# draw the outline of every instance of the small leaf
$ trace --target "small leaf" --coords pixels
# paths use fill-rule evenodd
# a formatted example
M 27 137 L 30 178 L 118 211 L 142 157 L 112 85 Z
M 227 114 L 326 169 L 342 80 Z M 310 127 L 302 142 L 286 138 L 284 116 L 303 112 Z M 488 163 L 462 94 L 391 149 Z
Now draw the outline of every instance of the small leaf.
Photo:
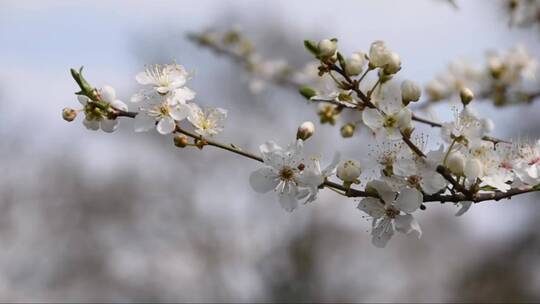
M 313 89 L 309 87 L 306 86 L 299 89 L 299 93 L 308 100 L 317 95 L 317 92 Z
M 320 55 L 319 54 L 320 52 L 316 42 L 311 40 L 304 40 L 304 45 L 307 50 L 313 55 L 316 57 Z

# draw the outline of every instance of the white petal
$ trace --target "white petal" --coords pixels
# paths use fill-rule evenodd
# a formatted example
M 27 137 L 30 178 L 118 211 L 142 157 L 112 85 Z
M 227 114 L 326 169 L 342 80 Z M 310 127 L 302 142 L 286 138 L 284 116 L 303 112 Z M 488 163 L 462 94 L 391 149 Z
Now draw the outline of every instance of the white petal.
M 150 78 L 146 72 L 141 72 L 137 74 L 136 77 L 135 76 L 137 82 L 143 85 L 145 85 L 150 84 L 154 82 L 152 78 Z
M 128 106 L 123 102 L 119 100 L 114 100 L 114 101 L 110 103 L 114 108 L 124 111 L 128 111 Z
M 180 102 L 184 103 L 195 98 L 196 94 L 194 91 L 186 87 L 182 87 L 184 88 L 180 88 L 174 91 L 174 97 L 180 101 Z
M 375 198 L 368 197 L 361 200 L 357 207 L 359 209 L 366 213 L 375 219 L 379 218 L 385 215 L 385 211 L 386 211 L 383 204 L 382 203 L 379 199 Z
M 375 227 L 373 228 L 372 233 L 372 244 L 379 248 L 384 248 L 393 235 L 394 233 L 394 229 L 393 224 L 391 219 L 386 217 L 380 220 L 379 220 Z
M 374 131 L 378 130 L 379 129 L 383 126 L 384 120 L 383 116 L 379 112 L 378 110 L 370 108 L 364 109 L 364 110 L 362 114 L 362 117 L 364 124 Z
M 288 212 L 291 212 L 298 207 L 298 203 L 297 196 L 296 198 L 297 192 L 295 191 L 291 191 L 289 192 L 285 192 L 279 193 L 279 201 L 282 208 Z
M 160 93 L 161 94 L 167 94 L 170 90 L 170 88 L 169 87 L 161 86 L 157 88 L 156 87 L 156 91 Z
M 100 122 L 96 120 L 90 120 L 84 119 L 83 122 L 83 124 L 87 129 L 92 130 L 94 131 L 99 129 L 100 125 Z
M 155 126 L 155 119 L 149 116 L 144 113 L 139 113 L 135 118 L 134 126 L 135 128 L 135 132 L 142 132 L 147 131 L 151 129 Z
M 279 180 L 275 172 L 272 168 L 268 167 L 263 167 L 251 173 L 249 180 L 250 184 L 254 191 L 261 193 L 265 193 L 275 189 L 279 183 Z
M 422 178 L 420 182 L 420 185 L 422 189 L 426 194 L 431 195 L 438 192 L 446 187 L 448 184 L 447 180 L 442 177 L 439 173 L 435 172 L 427 172 L 422 175 Z
M 176 125 L 175 121 L 171 118 L 167 117 L 164 117 L 160 119 L 156 127 L 157 131 L 161 134 L 166 135 L 164 134 L 169 134 L 173 132 L 176 126 Z
M 417 190 L 412 188 L 404 188 L 399 194 L 394 204 L 397 209 L 406 213 L 411 213 L 419 208 L 423 201 L 423 197 L 421 193 Z
M 368 183 L 368 187 L 369 186 L 373 187 L 384 202 L 388 205 L 393 203 L 396 197 L 396 194 L 390 186 L 386 183 L 382 181 L 377 180 L 373 180 Z
M 322 172 L 323 176 L 325 176 L 327 177 L 335 173 L 335 171 L 340 162 L 341 156 L 339 152 L 335 152 L 332 161 Z
M 100 126 L 103 131 L 109 133 L 111 133 L 115 131 L 118 125 L 118 120 L 114 119 L 115 120 L 105 119 L 100 122 Z
M 102 100 L 108 103 L 112 103 L 116 98 L 116 94 L 115 89 L 108 85 L 106 85 L 102 87 L 99 93 L 100 97 L 101 95 Z
M 77 95 L 77 98 L 80 103 L 84 106 L 88 103 L 89 99 L 87 96 L 79 95 Z
M 395 227 L 397 231 L 407 234 L 413 234 L 418 238 L 420 238 L 422 234 L 422 231 L 419 225 L 419 224 L 413 216 L 409 214 L 405 214 L 407 215 L 398 215 L 395 219 Z
M 462 206 L 459 211 L 454 215 L 456 216 L 460 216 L 467 212 L 472 205 L 472 201 L 461 201 L 463 202 L 459 202 Z
M 190 107 L 187 105 L 183 104 L 179 104 L 179 105 L 172 108 L 171 107 L 170 115 L 172 118 L 178 121 L 180 121 L 186 118 L 187 118 L 190 113 Z

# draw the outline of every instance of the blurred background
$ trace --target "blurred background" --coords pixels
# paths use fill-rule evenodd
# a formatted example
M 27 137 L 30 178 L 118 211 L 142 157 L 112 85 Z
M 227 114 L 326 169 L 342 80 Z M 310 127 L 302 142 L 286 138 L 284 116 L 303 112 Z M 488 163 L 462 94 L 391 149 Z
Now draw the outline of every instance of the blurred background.
M 504 1 L 457 1 L 458 9 L 446 1 L 428 0 L 402 1 L 172 1 L 1 0 L 0 5 L 0 269 L 0 302 L 55 301 L 115 301 L 119 302 L 224 301 L 429 302 L 479 302 L 540 302 L 540 196 L 531 194 L 505 201 L 477 204 L 464 217 L 455 217 L 456 206 L 433 204 L 418 216 L 425 235 L 419 241 L 398 234 L 383 251 L 370 245 L 369 224 L 352 200 L 346 200 L 325 190 L 318 201 L 288 214 L 282 210 L 273 195 L 260 195 L 251 190 L 247 177 L 260 164 L 207 147 L 203 150 L 174 148 L 170 137 L 132 132 L 132 121 L 121 121 L 120 130 L 112 134 L 87 131 L 79 121 L 69 124 L 61 119 L 61 108 L 78 105 L 74 93 L 77 89 L 68 68 L 84 65 L 87 79 L 95 86 L 112 85 L 126 102 L 137 87 L 133 76 L 147 64 L 176 61 L 196 73 L 189 86 L 197 92 L 198 103 L 229 109 L 225 132 L 218 138 L 253 151 L 269 138 L 284 144 L 293 140 L 298 124 L 305 120 L 318 120 L 315 112 L 296 92 L 272 86 L 260 94 L 253 94 L 240 67 L 186 40 L 186 33 L 212 27 L 219 30 L 237 26 L 253 39 L 262 55 L 285 59 L 298 68 L 311 58 L 302 47 L 302 40 L 338 37 L 344 51 L 368 50 L 371 41 L 382 39 L 403 57 L 401 76 L 424 84 L 457 58 L 481 61 L 487 49 L 505 50 L 521 42 L 533 55 L 540 54 L 540 35 L 536 28 L 509 28 Z M 539 137 L 539 103 L 500 109 L 483 102 L 476 109 L 497 122 L 494 137 Z M 337 127 L 319 126 L 306 148 L 329 161 L 335 149 L 346 157 L 358 158 L 366 153 L 366 134 L 349 139 L 339 138 Z M 443 103 L 435 108 L 443 118 L 450 110 Z

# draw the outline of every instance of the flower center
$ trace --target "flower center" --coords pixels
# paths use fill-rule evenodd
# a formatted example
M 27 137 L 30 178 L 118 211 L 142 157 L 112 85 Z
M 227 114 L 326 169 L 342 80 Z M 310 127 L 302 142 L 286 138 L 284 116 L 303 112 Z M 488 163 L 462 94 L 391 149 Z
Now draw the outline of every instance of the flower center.
M 279 175 L 282 180 L 287 181 L 292 180 L 294 177 L 294 171 L 291 167 L 287 166 L 285 166 L 280 170 Z
M 388 116 L 385 117 L 384 120 L 383 126 L 386 128 L 393 128 L 397 126 L 397 119 L 393 116 L 388 115 Z
M 392 219 L 396 218 L 396 216 L 400 214 L 400 211 L 393 207 L 388 207 L 385 212 L 385 213 L 387 217 Z
M 416 175 L 412 175 L 412 176 L 407 177 L 407 182 L 408 182 L 410 186 L 415 187 L 419 186 L 421 180 L 422 180 L 421 176 Z
M 169 110 L 168 106 L 164 105 L 161 105 L 159 108 L 159 113 L 163 116 L 168 116 L 169 114 Z

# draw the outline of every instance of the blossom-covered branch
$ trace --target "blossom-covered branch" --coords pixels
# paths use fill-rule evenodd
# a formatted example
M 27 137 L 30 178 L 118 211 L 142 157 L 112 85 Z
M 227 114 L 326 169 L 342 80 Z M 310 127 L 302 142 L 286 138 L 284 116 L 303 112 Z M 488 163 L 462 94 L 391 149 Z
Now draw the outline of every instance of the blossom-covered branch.
M 415 82 L 406 79 L 396 87 L 394 77 L 401 69 L 401 58 L 382 41 L 372 43 L 368 54 L 358 52 L 346 58 L 338 51 L 336 39 L 325 39 L 318 42 L 306 41 L 304 46 L 318 61 L 318 77 L 329 77 L 334 88 L 329 93 L 317 95 L 303 89 L 304 95 L 314 100 L 328 100 L 332 108 L 321 116 L 322 122 L 331 122 L 332 113 L 346 108 L 359 113 L 362 117 L 359 121 L 372 131 L 375 150 L 372 154 L 373 161 L 349 159 L 341 160 L 338 150 L 327 166 L 322 167 L 320 157 L 306 156 L 303 148 L 315 131 L 315 125 L 310 122 L 303 122 L 296 131 L 296 139 L 285 148 L 270 140 L 260 146 L 258 155 L 244 150 L 233 144 L 223 144 L 213 138 L 223 131 L 227 113 L 226 109 L 200 106 L 195 101 L 196 93 L 186 85 L 191 76 L 180 64 L 152 65 L 136 75 L 135 79 L 143 87 L 130 98 L 138 110 L 129 112 L 127 105 L 117 99 L 115 90 L 108 85 L 96 90 L 82 75 L 82 70 L 70 70 L 80 89 L 76 94 L 81 105 L 80 109 L 64 108 L 63 113 L 64 120 L 73 121 L 80 112 L 85 116 L 83 123 L 88 129 L 112 132 L 117 128 L 119 119 L 123 117 L 135 119 L 135 131 L 140 132 L 155 129 L 159 134 L 172 136 L 176 147 L 202 149 L 206 146 L 213 146 L 259 162 L 262 166 L 251 174 L 248 180 L 255 191 L 260 193 L 275 192 L 281 206 L 288 211 L 293 211 L 301 205 L 316 201 L 320 189 L 327 188 L 345 197 L 360 198 L 358 208 L 373 218 L 372 243 L 382 248 L 396 231 L 420 236 L 422 232 L 413 215 L 417 210 L 426 208 L 425 202 L 451 202 L 462 206 L 457 215 L 463 214 L 475 202 L 510 198 L 516 195 L 539 190 L 540 176 L 540 142 L 515 142 L 510 144 L 490 138 L 487 134 L 494 126 L 490 120 L 477 118 L 470 106 L 475 94 L 465 87 L 460 90 L 461 110 L 456 111 L 453 121 L 432 125 L 440 128 L 442 143 L 437 143 L 430 151 L 424 137 L 418 134 L 412 124 L 415 116 L 409 105 L 420 100 L 421 90 Z M 368 73 L 377 75 L 370 82 Z

